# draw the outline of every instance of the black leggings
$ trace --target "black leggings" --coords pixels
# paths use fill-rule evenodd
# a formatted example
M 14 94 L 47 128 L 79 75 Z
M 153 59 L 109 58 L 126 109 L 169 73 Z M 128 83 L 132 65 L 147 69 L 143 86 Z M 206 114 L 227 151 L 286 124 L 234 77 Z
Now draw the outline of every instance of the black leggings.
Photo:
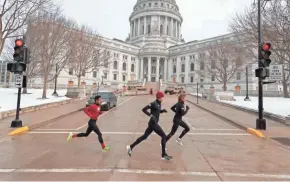
M 148 139 L 147 138 L 153 131 L 161 137 L 162 152 L 162 156 L 164 156 L 166 154 L 165 151 L 166 139 L 166 135 L 165 133 L 159 125 L 155 123 L 153 124 L 150 123 L 145 131 L 145 133 L 140 137 L 131 145 L 130 146 L 130 147 L 133 151 L 133 148 L 144 140 Z
M 102 133 L 100 131 L 97 125 L 96 124 L 96 120 L 91 120 L 93 119 L 89 120 L 88 125 L 88 127 L 86 133 L 81 133 L 77 134 L 77 137 L 85 137 L 89 136 L 92 131 L 93 131 L 98 135 L 98 139 L 100 143 L 103 143 Z
M 167 135 L 166 140 L 166 142 L 174 135 L 177 130 L 179 126 L 183 127 L 184 129 L 180 136 L 179 135 L 180 140 L 186 133 L 190 131 L 190 128 L 189 127 L 184 121 L 180 120 L 174 120 L 173 122 L 175 123 L 173 124 L 171 132 Z

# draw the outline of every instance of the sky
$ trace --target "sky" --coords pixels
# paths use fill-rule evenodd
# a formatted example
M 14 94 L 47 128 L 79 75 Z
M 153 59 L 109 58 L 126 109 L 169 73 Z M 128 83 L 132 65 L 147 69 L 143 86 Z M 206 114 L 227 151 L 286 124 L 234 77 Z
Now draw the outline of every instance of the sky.
M 186 42 L 195 40 L 199 40 L 229 33 L 228 24 L 231 19 L 236 12 L 243 12 L 244 8 L 254 2 L 254 0 L 175 0 L 180 8 L 180 12 L 184 20 L 181 27 L 183 36 Z M 65 15 L 76 20 L 79 24 L 85 24 L 91 27 L 101 35 L 110 38 L 115 38 L 125 40 L 130 31 L 129 16 L 133 11 L 133 7 L 138 0 L 60 0 L 63 10 Z

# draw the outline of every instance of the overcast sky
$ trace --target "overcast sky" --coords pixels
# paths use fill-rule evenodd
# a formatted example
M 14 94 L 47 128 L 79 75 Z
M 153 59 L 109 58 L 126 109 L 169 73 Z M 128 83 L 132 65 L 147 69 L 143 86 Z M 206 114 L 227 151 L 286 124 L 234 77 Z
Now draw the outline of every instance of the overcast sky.
M 181 15 L 183 16 L 182 33 L 186 42 L 194 40 L 198 40 L 228 33 L 228 22 L 233 16 L 234 12 L 242 12 L 245 7 L 250 5 L 255 0 L 177 0 L 177 4 L 179 5 Z M 109 38 L 118 38 L 124 41 L 130 31 L 129 21 L 129 17 L 137 0 L 61 0 L 64 13 L 68 16 L 75 19 L 79 23 L 86 24 L 90 26 L 100 34 Z

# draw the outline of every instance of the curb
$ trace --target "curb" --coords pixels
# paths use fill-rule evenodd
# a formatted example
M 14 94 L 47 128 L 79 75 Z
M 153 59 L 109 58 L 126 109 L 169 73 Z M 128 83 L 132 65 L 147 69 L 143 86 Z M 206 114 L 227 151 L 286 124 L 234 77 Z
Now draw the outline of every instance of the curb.
M 55 118 L 50 119 L 46 121 L 44 121 L 40 123 L 29 126 L 25 126 L 20 128 L 18 128 L 12 131 L 8 134 L 9 136 L 20 135 L 38 128 L 46 124 L 48 124 L 54 121 L 65 117 L 73 114 L 83 110 L 84 109 L 79 109 L 74 111 L 73 111 L 69 113 L 59 116 Z
M 259 137 L 262 138 L 266 138 L 263 134 L 263 133 L 257 130 L 252 128 L 248 128 L 232 120 L 218 114 L 199 105 L 191 101 L 187 100 L 186 101 L 188 102 L 203 110 L 204 110 L 222 119 L 223 120 L 224 120 L 233 125 L 249 133 Z
M 261 138 L 265 138 L 264 134 L 262 132 L 252 128 L 248 128 L 247 131 L 248 133 L 252 134 Z
M 7 135 L 11 136 L 18 135 L 28 132 L 26 131 L 29 131 L 29 127 L 27 126 L 23 126 L 25 127 L 18 128 L 12 131 Z

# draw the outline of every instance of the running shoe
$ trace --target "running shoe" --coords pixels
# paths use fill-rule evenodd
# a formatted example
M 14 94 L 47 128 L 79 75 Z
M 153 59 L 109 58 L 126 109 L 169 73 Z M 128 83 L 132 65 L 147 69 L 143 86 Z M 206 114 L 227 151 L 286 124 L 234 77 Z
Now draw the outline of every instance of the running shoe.
M 180 145 L 183 145 L 183 143 L 179 137 L 177 140 L 176 138 L 176 142 Z
M 67 142 L 69 142 L 72 138 L 73 134 L 74 133 L 70 132 L 67 138 Z
M 101 151 L 106 152 L 112 147 L 108 146 L 107 146 Z
M 170 156 L 169 156 L 166 154 L 162 156 L 162 160 L 170 160 L 174 157 Z
M 131 158 L 132 151 L 129 145 L 127 147 L 126 145 L 127 153 Z

